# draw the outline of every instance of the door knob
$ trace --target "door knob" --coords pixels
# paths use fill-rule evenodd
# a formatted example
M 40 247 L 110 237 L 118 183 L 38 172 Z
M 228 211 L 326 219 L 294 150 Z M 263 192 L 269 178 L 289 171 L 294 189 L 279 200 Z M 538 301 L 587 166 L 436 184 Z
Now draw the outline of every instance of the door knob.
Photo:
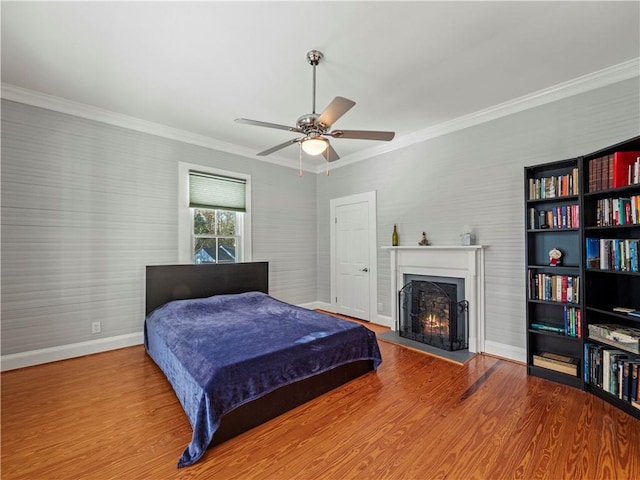
M 361 270 L 361 271 L 366 272 L 368 272 L 368 267 L 367 269 L 366 267 Z

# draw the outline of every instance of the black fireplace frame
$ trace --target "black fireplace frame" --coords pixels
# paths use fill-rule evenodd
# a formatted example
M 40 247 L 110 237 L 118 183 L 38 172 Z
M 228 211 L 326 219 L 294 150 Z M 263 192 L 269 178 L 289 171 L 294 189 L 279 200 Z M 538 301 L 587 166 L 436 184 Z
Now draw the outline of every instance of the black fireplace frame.
M 464 350 L 468 348 L 469 312 L 469 302 L 465 300 L 458 301 L 450 296 L 437 282 L 424 280 L 412 280 L 407 283 L 398 291 L 397 312 L 397 327 L 400 336 L 412 340 L 428 345 L 450 351 Z M 424 283 L 440 291 L 443 296 L 449 301 L 449 312 L 455 312 L 456 316 L 455 322 L 452 326 L 450 318 L 449 335 L 446 339 L 439 335 L 428 335 L 419 331 L 414 331 L 411 325 L 420 322 L 415 318 L 411 318 L 409 324 L 409 329 L 405 321 L 403 325 L 403 319 L 408 315 L 416 315 L 407 312 L 403 317 L 403 312 L 405 305 L 403 298 L 407 289 L 413 287 L 414 282 L 419 283 Z M 462 323 L 464 331 L 459 333 L 458 325 Z

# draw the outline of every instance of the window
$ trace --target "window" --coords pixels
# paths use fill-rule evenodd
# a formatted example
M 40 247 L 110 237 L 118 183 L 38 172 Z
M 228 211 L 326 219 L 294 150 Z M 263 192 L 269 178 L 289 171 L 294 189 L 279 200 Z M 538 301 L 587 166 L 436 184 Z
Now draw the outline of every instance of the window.
M 250 242 L 250 176 L 180 162 L 180 203 L 179 220 L 180 226 L 179 253 L 180 263 L 229 263 L 245 261 L 251 261 Z
M 193 213 L 192 217 L 193 223 L 192 250 L 194 263 L 232 263 L 238 261 L 238 247 L 240 239 L 238 224 L 237 212 L 224 210 L 191 208 Z

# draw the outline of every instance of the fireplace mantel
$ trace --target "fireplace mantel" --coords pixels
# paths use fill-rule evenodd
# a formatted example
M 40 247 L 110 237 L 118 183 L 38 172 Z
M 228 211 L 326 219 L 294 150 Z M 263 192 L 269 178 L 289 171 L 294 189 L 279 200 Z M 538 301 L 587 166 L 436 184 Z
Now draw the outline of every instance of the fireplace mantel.
M 485 247 L 481 245 L 469 246 L 382 246 L 383 249 L 390 250 L 391 282 L 391 312 L 393 329 L 398 330 L 398 293 L 404 284 L 403 279 L 405 275 L 423 275 L 462 278 L 465 282 L 465 298 L 469 303 L 469 320 L 468 343 L 470 352 L 484 352 L 484 328 L 485 324 L 484 311 L 484 251 Z

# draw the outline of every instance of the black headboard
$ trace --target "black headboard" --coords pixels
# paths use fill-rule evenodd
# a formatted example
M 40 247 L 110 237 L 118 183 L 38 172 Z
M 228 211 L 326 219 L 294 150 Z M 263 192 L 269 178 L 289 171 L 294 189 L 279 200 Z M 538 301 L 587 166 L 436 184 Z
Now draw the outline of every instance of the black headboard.
M 146 315 L 156 308 L 172 300 L 195 298 L 203 298 L 219 294 L 233 294 L 254 291 L 268 293 L 268 262 L 251 262 L 247 263 L 162 265 L 146 267 Z

